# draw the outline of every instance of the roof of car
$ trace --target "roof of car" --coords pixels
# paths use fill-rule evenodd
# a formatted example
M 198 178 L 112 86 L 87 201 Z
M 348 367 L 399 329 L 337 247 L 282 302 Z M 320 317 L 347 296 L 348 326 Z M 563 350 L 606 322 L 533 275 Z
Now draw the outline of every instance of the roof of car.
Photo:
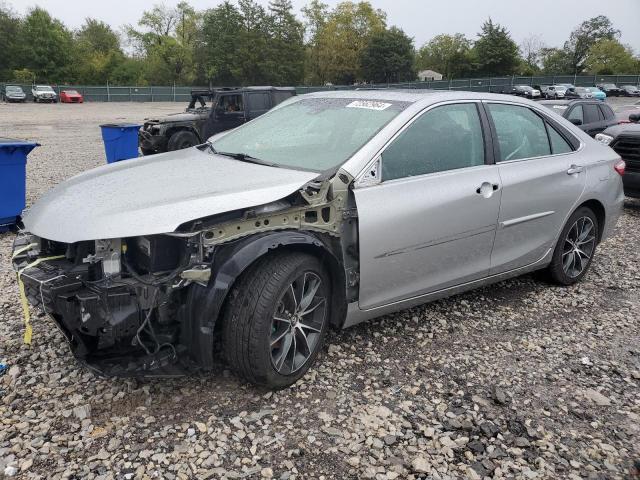
M 568 105 L 576 103 L 589 103 L 602 104 L 602 102 L 598 100 L 592 99 L 569 99 L 567 100 L 541 100 L 539 103 L 547 105 Z
M 412 103 L 424 102 L 429 104 L 443 101 L 456 100 L 493 100 L 502 102 L 506 101 L 526 104 L 531 105 L 531 101 L 523 98 L 501 94 L 496 94 L 481 92 L 455 91 L 443 90 L 391 89 L 382 89 L 372 90 L 352 90 L 330 91 L 323 91 L 311 93 L 304 95 L 301 97 L 324 98 L 348 98 L 368 100 L 397 101 Z

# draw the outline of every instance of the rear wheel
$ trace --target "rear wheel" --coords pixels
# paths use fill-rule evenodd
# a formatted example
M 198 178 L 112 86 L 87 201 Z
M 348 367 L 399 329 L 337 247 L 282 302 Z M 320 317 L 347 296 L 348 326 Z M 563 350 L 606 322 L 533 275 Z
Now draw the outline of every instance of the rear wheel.
M 549 269 L 550 276 L 555 283 L 562 285 L 571 285 L 582 279 L 589 269 L 595 253 L 599 234 L 599 227 L 597 218 L 591 209 L 582 206 L 570 217 L 561 234 L 557 243 Z
M 168 142 L 167 147 L 168 151 L 172 151 L 179 150 L 191 147 L 199 144 L 199 141 L 197 137 L 193 132 L 187 131 L 178 131 L 171 136 Z
M 259 261 L 242 276 L 232 290 L 223 317 L 223 340 L 226 359 L 232 369 L 252 383 L 274 389 L 288 387 L 302 377 L 314 362 L 322 347 L 329 320 L 329 297 L 331 290 L 329 277 L 319 260 L 311 255 L 295 252 L 288 252 L 271 255 Z

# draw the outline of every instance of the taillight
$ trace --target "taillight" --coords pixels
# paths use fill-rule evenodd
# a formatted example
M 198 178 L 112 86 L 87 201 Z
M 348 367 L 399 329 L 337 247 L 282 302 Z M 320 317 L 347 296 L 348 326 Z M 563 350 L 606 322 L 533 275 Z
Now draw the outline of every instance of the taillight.
M 620 175 L 622 176 L 625 172 L 626 164 L 624 161 L 625 160 L 619 160 L 614 166 L 615 171 Z

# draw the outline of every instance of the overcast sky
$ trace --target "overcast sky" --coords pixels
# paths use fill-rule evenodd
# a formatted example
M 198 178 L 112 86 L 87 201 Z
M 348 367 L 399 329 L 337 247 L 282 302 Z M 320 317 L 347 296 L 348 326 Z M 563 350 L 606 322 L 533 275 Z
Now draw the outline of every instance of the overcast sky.
M 622 33 L 621 41 L 631 46 L 636 53 L 640 53 L 640 0 L 432 0 L 370 0 L 373 5 L 387 12 L 389 25 L 397 25 L 415 39 L 416 47 L 420 46 L 436 34 L 460 32 L 474 39 L 483 21 L 489 16 L 509 29 L 517 43 L 531 35 L 539 35 L 547 46 L 561 46 L 568 37 L 572 29 L 584 20 L 600 14 L 606 14 Z M 103 0 L 99 1 L 41 0 L 4 0 L 21 14 L 37 5 L 43 7 L 70 27 L 78 28 L 87 16 L 105 21 L 115 27 L 130 23 L 135 24 L 143 11 L 153 4 L 155 0 Z M 210 8 L 220 4 L 223 0 L 190 0 L 191 4 L 198 10 Z M 306 4 L 308 0 L 292 0 L 297 11 Z M 177 1 L 164 0 L 166 5 L 176 5 Z M 334 6 L 339 0 L 324 0 Z M 266 7 L 269 0 L 257 0 Z

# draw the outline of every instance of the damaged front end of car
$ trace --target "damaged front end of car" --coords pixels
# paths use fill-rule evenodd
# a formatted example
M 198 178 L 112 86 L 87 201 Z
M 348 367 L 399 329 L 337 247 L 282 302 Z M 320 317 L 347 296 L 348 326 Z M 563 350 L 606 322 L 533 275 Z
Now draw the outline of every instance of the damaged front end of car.
M 260 206 L 220 214 L 187 222 L 171 233 L 67 243 L 48 240 L 26 232 L 19 233 L 14 245 L 13 263 L 29 303 L 52 317 L 65 335 L 75 356 L 93 370 L 106 375 L 131 376 L 170 376 L 213 367 L 215 354 L 214 341 L 218 320 L 230 288 L 246 268 L 263 255 L 280 248 L 300 249 L 313 252 L 322 258 L 332 273 L 335 283 L 333 321 L 339 324 L 344 314 L 342 310 L 346 300 L 356 298 L 358 281 L 356 217 L 349 189 L 352 178 L 343 172 L 328 179 L 312 181 L 286 198 Z

